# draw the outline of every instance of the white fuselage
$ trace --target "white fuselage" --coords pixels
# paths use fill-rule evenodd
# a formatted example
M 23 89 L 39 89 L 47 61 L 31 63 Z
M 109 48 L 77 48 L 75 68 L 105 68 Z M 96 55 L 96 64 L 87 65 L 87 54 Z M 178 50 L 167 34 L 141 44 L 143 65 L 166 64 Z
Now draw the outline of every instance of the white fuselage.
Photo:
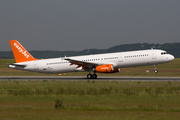
M 162 50 L 154 49 L 155 50 L 151 49 L 152 50 L 141 50 L 137 51 L 121 52 L 111 53 L 103 54 L 89 55 L 79 56 L 69 57 L 65 57 L 49 59 L 44 59 L 32 61 L 16 63 L 16 65 L 25 65 L 25 67 L 20 67 L 16 66 L 16 69 L 39 72 L 46 73 L 61 73 L 77 71 L 83 71 L 81 67 L 77 68 L 76 69 L 77 65 L 70 65 L 71 63 L 63 59 L 68 58 L 73 59 L 90 63 L 95 63 L 99 65 L 107 64 L 111 64 L 116 68 L 130 67 L 137 66 L 151 65 L 155 65 L 172 61 L 174 58 L 175 57 L 169 54 L 166 54 L 166 52 Z M 12 68 L 14 67 L 12 66 L 11 66 Z

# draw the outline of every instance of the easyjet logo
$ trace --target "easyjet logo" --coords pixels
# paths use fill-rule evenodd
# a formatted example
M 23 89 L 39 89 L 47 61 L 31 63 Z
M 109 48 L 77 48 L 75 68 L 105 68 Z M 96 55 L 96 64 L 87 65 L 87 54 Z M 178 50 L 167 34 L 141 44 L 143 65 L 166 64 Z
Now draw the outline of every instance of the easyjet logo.
M 18 50 L 19 52 L 23 54 L 27 59 L 29 56 L 26 52 L 27 51 L 25 51 L 16 43 L 14 43 L 14 45 Z
M 109 70 L 109 67 L 105 67 L 103 68 L 100 69 L 105 69 Z

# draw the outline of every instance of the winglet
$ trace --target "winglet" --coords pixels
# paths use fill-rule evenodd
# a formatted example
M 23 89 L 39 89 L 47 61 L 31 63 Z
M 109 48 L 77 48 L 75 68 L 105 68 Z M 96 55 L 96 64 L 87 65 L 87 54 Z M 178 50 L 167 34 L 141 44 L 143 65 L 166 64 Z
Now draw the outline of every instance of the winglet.
M 14 55 L 16 62 L 16 63 L 30 61 L 38 60 L 34 58 L 21 44 L 16 40 L 11 40 L 9 41 Z

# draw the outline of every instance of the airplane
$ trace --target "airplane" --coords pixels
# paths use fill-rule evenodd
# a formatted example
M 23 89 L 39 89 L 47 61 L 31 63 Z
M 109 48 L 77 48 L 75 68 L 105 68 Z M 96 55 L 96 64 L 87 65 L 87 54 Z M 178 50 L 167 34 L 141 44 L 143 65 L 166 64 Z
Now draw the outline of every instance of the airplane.
M 144 50 L 132 51 L 123 52 L 107 53 L 103 54 L 87 55 L 80 56 L 64 57 L 55 58 L 47 59 L 37 59 L 32 56 L 17 40 L 9 40 L 13 52 L 16 63 L 10 64 L 9 63 L 9 68 L 12 68 L 20 70 L 30 71 L 44 73 L 63 73 L 81 71 L 85 71 L 90 73 L 86 75 L 88 79 L 94 79 L 98 78 L 96 73 L 116 73 L 120 71 L 120 68 L 128 67 L 143 66 L 150 65 L 154 65 L 154 72 L 157 73 L 156 65 L 169 62 L 173 60 L 174 56 L 170 54 L 167 54 L 167 52 L 163 50 L 157 49 Z M 91 74 L 92 71 L 95 74 Z

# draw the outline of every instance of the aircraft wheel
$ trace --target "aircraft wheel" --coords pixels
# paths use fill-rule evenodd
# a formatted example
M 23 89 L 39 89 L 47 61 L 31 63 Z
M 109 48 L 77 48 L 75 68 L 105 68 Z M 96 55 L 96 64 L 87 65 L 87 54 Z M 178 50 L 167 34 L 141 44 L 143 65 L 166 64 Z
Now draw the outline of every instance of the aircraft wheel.
M 94 73 L 92 76 L 93 79 L 96 79 L 97 77 L 96 73 L 95 75 Z
M 90 75 L 89 73 L 87 76 L 88 79 L 91 79 L 92 77 L 91 73 Z

